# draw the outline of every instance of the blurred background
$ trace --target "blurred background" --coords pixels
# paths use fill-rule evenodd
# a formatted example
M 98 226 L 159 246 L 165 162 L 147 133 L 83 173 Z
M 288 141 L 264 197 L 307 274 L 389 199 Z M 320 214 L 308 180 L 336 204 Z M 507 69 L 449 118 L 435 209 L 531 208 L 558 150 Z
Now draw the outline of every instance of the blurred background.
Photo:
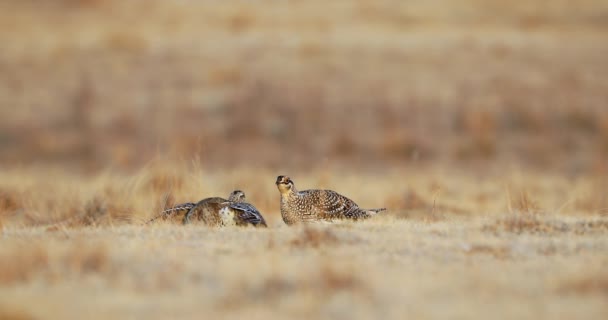
M 607 173 L 608 161 L 608 2 L 601 0 L 561 1 L 491 0 L 228 1 L 1 0 L 0 5 L 0 164 L 4 167 L 50 166 L 91 173 L 108 167 L 129 171 L 160 157 L 169 161 L 194 161 L 211 168 L 250 167 L 289 170 L 338 166 L 361 169 L 438 166 L 497 169 L 514 166 L 571 173 Z
M 451 318 L 474 319 L 608 319 L 608 53 L 608 0 L 0 0 L 0 319 L 176 319 L 354 319 Z M 299 189 L 335 189 L 365 208 L 389 208 L 367 223 L 287 228 L 280 215 L 280 196 L 274 182 L 279 173 L 291 176 Z M 181 227 L 183 212 L 146 223 L 174 204 L 227 195 L 234 189 L 243 190 L 268 223 L 268 230 L 257 229 Z

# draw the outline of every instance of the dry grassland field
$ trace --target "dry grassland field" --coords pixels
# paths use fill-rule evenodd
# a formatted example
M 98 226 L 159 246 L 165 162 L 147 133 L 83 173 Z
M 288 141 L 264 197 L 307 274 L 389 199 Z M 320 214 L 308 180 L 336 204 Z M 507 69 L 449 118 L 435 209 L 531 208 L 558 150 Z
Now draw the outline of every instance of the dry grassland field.
M 320 1 L 0 0 L 0 319 L 604 319 L 608 319 L 608 2 L 597 0 L 570 1 L 476 0 L 418 1 L 382 0 Z M 300 189 L 331 189 L 347 196 L 365 208 L 385 207 L 389 210 L 363 221 L 287 226 L 281 218 L 276 176 L 289 175 Z M 268 227 L 209 227 L 198 223 L 183 225 L 177 216 L 145 223 L 167 207 L 212 196 L 226 197 L 234 189 L 241 189 L 267 220 Z

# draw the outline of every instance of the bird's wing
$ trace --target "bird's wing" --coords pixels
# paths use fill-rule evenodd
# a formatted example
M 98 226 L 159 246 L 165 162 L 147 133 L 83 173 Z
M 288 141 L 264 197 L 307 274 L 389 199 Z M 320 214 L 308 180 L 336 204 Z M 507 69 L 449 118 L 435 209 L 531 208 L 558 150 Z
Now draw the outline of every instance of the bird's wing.
M 360 211 L 358 205 L 350 199 L 332 190 L 310 190 L 308 191 L 315 194 L 312 196 L 318 200 L 314 202 L 314 206 L 320 215 L 330 219 L 341 218 L 353 218 L 353 213 Z
M 248 223 L 255 225 L 262 225 L 266 226 L 265 220 L 259 211 L 252 205 L 248 203 L 240 202 L 235 202 L 230 204 L 230 207 L 238 211 L 240 219 Z

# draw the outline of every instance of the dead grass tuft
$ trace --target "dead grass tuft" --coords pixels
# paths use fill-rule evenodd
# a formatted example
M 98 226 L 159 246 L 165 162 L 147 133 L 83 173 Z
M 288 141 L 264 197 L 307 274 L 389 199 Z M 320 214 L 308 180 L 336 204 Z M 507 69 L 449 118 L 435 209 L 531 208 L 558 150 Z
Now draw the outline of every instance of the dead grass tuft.
M 475 244 L 465 250 L 466 254 L 471 255 L 476 255 L 480 254 L 485 255 L 490 255 L 498 259 L 506 259 L 511 257 L 511 249 L 505 246 L 494 246 L 482 244 Z
M 88 201 L 85 206 L 84 210 L 84 214 L 82 218 L 82 225 L 94 225 L 100 222 L 103 218 L 107 216 L 108 212 L 107 205 L 105 200 L 99 197 L 95 197 Z
M 21 200 L 22 198 L 15 192 L 3 190 L 0 190 L 0 228 L 2 227 L 3 221 L 16 213 L 16 211 L 22 208 Z
M 151 190 L 155 192 L 159 192 L 179 191 L 183 187 L 184 183 L 184 179 L 180 175 L 173 172 L 166 172 L 162 170 L 153 169 L 149 171 L 146 183 L 147 187 Z
M 396 218 L 415 219 L 431 223 L 445 220 L 448 215 L 452 214 L 461 215 L 468 212 L 454 203 L 456 202 L 451 203 L 447 201 L 443 201 L 441 197 L 441 186 L 432 183 L 428 194 L 424 195 L 418 191 L 411 189 L 404 194 L 399 196 L 394 195 L 388 197 L 386 202 L 388 207 L 392 209 L 397 209 L 396 214 Z
M 245 31 L 251 28 L 255 23 L 256 18 L 254 14 L 253 14 L 248 10 L 241 10 L 234 13 L 228 17 L 227 21 L 227 25 L 230 30 L 235 33 L 240 33 Z
M 400 207 L 406 210 L 428 210 L 432 209 L 432 202 L 428 201 L 415 191 L 409 190 L 404 196 Z
M 603 219 L 569 222 L 563 221 L 559 219 L 545 217 L 535 214 L 510 214 L 505 217 L 499 218 L 492 223 L 484 225 L 481 230 L 495 233 L 502 232 L 506 232 L 518 234 L 526 233 L 539 234 L 559 234 L 570 233 L 579 235 L 588 234 L 600 234 L 608 232 L 608 221 Z
M 107 225 L 119 223 L 128 223 L 133 222 L 133 211 L 127 204 L 119 203 L 118 201 L 112 202 L 104 197 L 97 195 L 88 200 L 81 209 L 75 208 L 73 210 L 75 213 L 63 221 L 59 221 L 58 224 L 70 227 L 77 227 L 90 226 Z
M 575 223 L 571 229 L 572 229 L 575 234 L 581 234 L 604 233 L 608 233 L 608 220 L 604 219 L 596 219 L 598 220 L 579 221 Z
M 507 232 L 519 234 L 524 233 L 544 233 L 563 232 L 567 231 L 567 225 L 564 223 L 553 221 L 548 221 L 540 219 L 537 214 L 509 214 L 508 216 L 497 219 L 494 223 L 483 226 L 483 231 L 500 232 Z
M 50 280 L 75 275 L 77 276 L 90 273 L 102 273 L 110 270 L 110 261 L 107 248 L 105 244 L 90 243 L 74 243 L 77 242 L 82 242 L 83 239 L 70 239 L 76 242 L 67 244 L 67 246 L 56 248 L 52 245 L 44 244 L 33 244 L 14 246 L 0 251 L 0 284 L 12 284 L 31 281 L 34 277 L 40 277 L 43 279 Z
M 296 290 L 296 284 L 294 280 L 287 279 L 284 277 L 276 276 L 272 276 L 264 280 L 262 284 L 251 290 L 250 296 L 260 298 L 260 297 L 273 298 L 278 298 L 284 295 L 291 293 Z
M 604 216 L 608 215 L 608 194 L 604 191 L 608 189 L 608 179 L 602 178 L 597 181 L 593 181 L 589 189 L 586 193 L 577 198 L 574 202 L 574 207 L 577 211 L 590 214 L 599 214 Z
M 104 45 L 113 50 L 119 52 L 128 52 L 134 54 L 140 54 L 148 48 L 148 44 L 145 38 L 137 34 L 127 32 L 124 30 L 117 32 L 111 32 L 106 35 Z
M 340 292 L 348 292 L 352 294 L 356 294 L 360 293 L 367 294 L 370 288 L 357 271 L 350 264 L 334 264 L 336 262 L 324 261 L 317 265 L 311 266 L 311 270 L 305 267 L 295 276 L 288 276 L 280 272 L 271 274 L 267 277 L 258 281 L 252 281 L 249 279 L 245 279 L 236 283 L 234 288 L 224 298 L 219 301 L 219 306 L 223 308 L 233 308 L 235 303 L 244 303 L 250 301 L 274 301 L 286 299 L 288 297 L 302 295 L 310 295 L 316 299 L 326 299 Z
M 63 258 L 63 262 L 69 273 L 81 274 L 92 273 L 102 273 L 109 270 L 110 265 L 110 261 L 108 253 L 108 248 L 103 244 L 90 244 L 79 247 L 69 248 Z
M 558 293 L 566 294 L 589 295 L 594 295 L 598 294 L 608 296 L 608 273 L 604 271 L 600 273 L 594 273 L 581 275 L 579 278 L 566 281 L 560 284 L 557 288 Z
M 513 195 L 509 187 L 507 190 L 508 203 L 507 205 L 510 213 L 514 212 L 518 213 L 533 214 L 540 213 L 541 211 L 540 207 L 537 202 L 533 200 L 528 191 L 524 190 L 520 190 L 520 192 Z
M 290 241 L 291 246 L 301 248 L 310 247 L 314 248 L 318 248 L 321 246 L 334 245 L 340 242 L 340 240 L 331 230 L 327 229 L 319 229 L 308 226 L 304 226 L 301 231 L 295 238 Z
M 3 261 L 0 265 L 0 284 L 6 285 L 21 282 L 29 281 L 40 271 L 48 268 L 50 259 L 47 251 L 41 246 L 36 245 L 28 248 L 12 248 L 12 250 L 6 250 L 0 251 L 0 261 Z
M 0 190 L 0 214 L 10 213 L 21 208 L 22 209 L 21 198 L 16 192 L 7 190 Z
M 339 268 L 336 266 L 328 264 L 324 264 L 320 269 L 320 282 L 324 290 L 329 292 L 333 292 L 343 290 L 348 290 L 350 291 L 362 288 L 364 285 L 360 278 L 357 277 L 354 271 L 347 268 Z

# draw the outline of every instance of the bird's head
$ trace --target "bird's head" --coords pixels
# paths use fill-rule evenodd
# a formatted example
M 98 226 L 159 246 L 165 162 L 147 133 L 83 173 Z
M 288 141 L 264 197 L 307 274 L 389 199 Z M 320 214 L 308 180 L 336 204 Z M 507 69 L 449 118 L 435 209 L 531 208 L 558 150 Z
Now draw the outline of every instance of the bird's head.
M 246 197 L 244 192 L 240 190 L 235 190 L 229 195 L 229 199 L 227 200 L 234 202 L 240 202 L 244 201 Z
M 276 184 L 281 194 L 285 194 L 295 190 L 293 181 L 287 176 L 282 175 L 277 177 Z

